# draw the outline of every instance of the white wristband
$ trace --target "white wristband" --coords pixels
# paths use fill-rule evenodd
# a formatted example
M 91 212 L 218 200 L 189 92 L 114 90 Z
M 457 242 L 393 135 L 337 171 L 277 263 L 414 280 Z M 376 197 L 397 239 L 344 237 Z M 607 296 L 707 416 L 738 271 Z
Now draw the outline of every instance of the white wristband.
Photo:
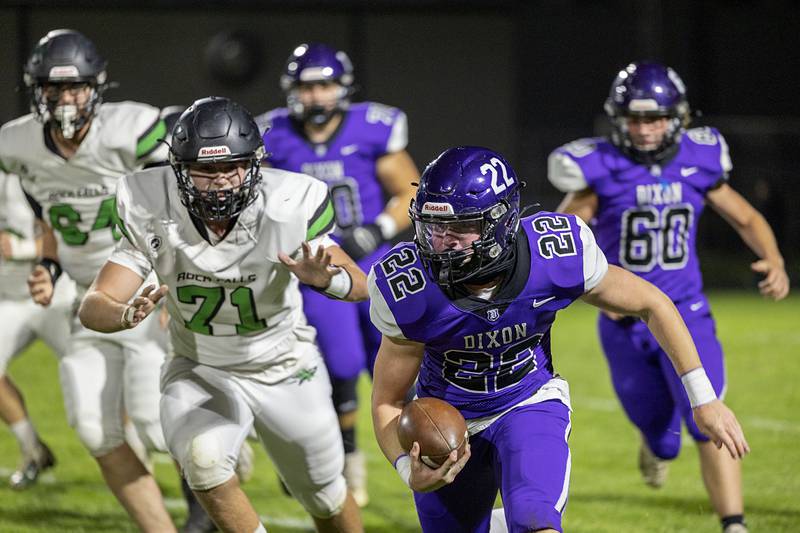
M 397 224 L 393 217 L 386 213 L 381 213 L 376 218 L 374 222 L 380 229 L 382 235 L 385 240 L 389 240 L 396 236 L 398 232 Z
M 345 299 L 352 289 L 352 280 L 348 272 L 344 268 L 340 268 L 340 271 L 333 276 L 328 287 L 322 291 L 325 294 L 334 298 Z
M 134 326 L 133 322 L 134 316 L 136 309 L 133 305 L 129 305 L 125 310 L 122 315 L 120 321 L 121 326 L 125 329 L 129 329 Z
M 717 399 L 716 394 L 710 381 L 707 376 L 703 367 L 698 367 L 681 376 L 681 380 L 688 396 L 692 408 L 709 403 Z
M 15 235 L 9 234 L 10 239 L 11 257 L 10 259 L 21 261 L 35 259 L 37 255 L 36 242 L 30 239 L 22 239 Z
M 411 463 L 410 457 L 406 454 L 401 454 L 395 461 L 394 466 L 398 473 L 401 478 L 410 489 Z

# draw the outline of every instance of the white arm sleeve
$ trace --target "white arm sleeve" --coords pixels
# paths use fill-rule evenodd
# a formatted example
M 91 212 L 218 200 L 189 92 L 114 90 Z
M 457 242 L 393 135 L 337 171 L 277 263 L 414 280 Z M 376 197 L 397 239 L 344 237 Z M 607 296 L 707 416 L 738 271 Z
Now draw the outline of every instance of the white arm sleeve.
M 400 110 L 395 118 L 389 138 L 386 147 L 386 153 L 393 153 L 406 149 L 408 142 L 408 136 L 407 117 L 405 113 Z
M 586 189 L 588 185 L 582 170 L 578 164 L 571 158 L 567 155 L 557 151 L 553 151 L 548 158 L 548 179 L 555 188 L 564 193 L 580 191 Z
M 575 218 L 580 226 L 580 235 L 583 246 L 584 291 L 586 292 L 598 285 L 608 271 L 608 262 L 603 252 L 598 245 L 592 231 L 584 221 L 577 217 Z
M 374 267 L 372 267 L 368 276 L 368 290 L 370 298 L 370 317 L 372 322 L 379 331 L 384 335 L 388 337 L 404 339 L 406 338 L 397 324 L 393 315 L 389 307 L 377 285 L 375 279 Z
M 139 250 L 132 245 L 124 236 L 118 243 L 114 251 L 108 260 L 112 262 L 127 268 L 140 276 L 143 280 L 147 278 L 153 268 L 148 258 Z

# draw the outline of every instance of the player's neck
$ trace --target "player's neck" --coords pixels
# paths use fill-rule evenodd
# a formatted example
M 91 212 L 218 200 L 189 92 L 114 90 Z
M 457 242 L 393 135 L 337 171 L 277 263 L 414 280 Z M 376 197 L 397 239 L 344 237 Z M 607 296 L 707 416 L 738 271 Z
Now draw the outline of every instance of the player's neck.
M 339 126 L 344 116 L 340 113 L 335 113 L 329 121 L 319 126 L 308 122 L 305 122 L 303 126 L 306 135 L 311 142 L 316 143 L 323 143 L 327 142 Z
M 472 294 L 486 299 L 486 296 L 493 297 L 497 289 L 502 283 L 504 276 L 500 275 L 486 282 L 477 284 L 467 283 L 464 284 L 465 289 Z
M 89 131 L 92 121 L 89 120 L 77 131 L 73 137 L 69 139 L 65 138 L 60 127 L 55 123 L 50 123 L 49 134 L 54 144 L 64 158 L 69 159 L 76 153 Z
M 209 229 L 213 232 L 216 237 L 221 239 L 227 232 L 230 226 L 230 220 L 225 220 L 221 221 L 207 221 L 206 224 Z

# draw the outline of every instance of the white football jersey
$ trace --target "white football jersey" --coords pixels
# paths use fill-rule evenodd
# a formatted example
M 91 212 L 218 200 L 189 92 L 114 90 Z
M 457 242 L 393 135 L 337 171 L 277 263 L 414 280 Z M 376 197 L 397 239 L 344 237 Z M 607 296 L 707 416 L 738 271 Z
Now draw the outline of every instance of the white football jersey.
M 277 375 L 287 372 L 299 362 L 277 346 L 293 336 L 313 341 L 315 333 L 305 322 L 297 280 L 278 259 L 278 252 L 297 255 L 303 241 L 309 241 L 314 249 L 335 244 L 328 236 L 333 227 L 333 209 L 325 183 L 309 176 L 276 169 L 262 169 L 257 199 L 241 213 L 228 235 L 213 245 L 205 238 L 209 232 L 203 223 L 191 217 L 181 202 L 175 175 L 170 167 L 161 167 L 134 173 L 120 181 L 117 192 L 117 208 L 127 239 L 121 240 L 110 260 L 127 267 L 145 278 L 152 268 L 162 284 L 168 285 L 167 307 L 171 317 L 170 330 L 174 352 L 208 365 L 243 370 L 272 368 Z
M 142 168 L 146 163 L 167 160 L 167 146 L 158 140 L 166 136 L 166 128 L 157 108 L 136 102 L 103 103 L 99 108 L 86 136 L 75 154 L 67 160 L 57 153 L 49 136 L 45 135 L 43 125 L 30 114 L 7 123 L 0 128 L 0 169 L 19 175 L 23 188 L 35 202 L 36 214 L 52 227 L 57 237 L 59 260 L 64 270 L 81 285 L 88 287 L 122 235 L 117 228 L 114 197 L 118 180 L 126 174 Z
M 10 234 L 28 249 L 32 248 L 23 257 L 13 258 L 3 258 L 0 254 L 0 299 L 25 300 L 30 298 L 27 287 L 26 280 L 32 269 L 35 258 L 35 244 L 34 215 L 24 196 L 17 176 L 0 172 L 0 230 Z

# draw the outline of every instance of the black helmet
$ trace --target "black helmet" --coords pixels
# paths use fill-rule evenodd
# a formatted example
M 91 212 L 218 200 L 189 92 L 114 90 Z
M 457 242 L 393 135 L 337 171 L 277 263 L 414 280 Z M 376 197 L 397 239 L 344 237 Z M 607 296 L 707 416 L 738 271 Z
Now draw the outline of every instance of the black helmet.
M 38 119 L 43 122 L 54 121 L 60 126 L 65 137 L 70 138 L 92 117 L 97 107 L 102 102 L 102 95 L 108 86 L 106 69 L 107 61 L 100 55 L 92 41 L 78 31 L 67 29 L 52 30 L 37 43 L 24 68 L 24 82 L 31 92 L 31 110 Z M 87 83 L 92 91 L 85 108 L 79 109 L 75 106 L 58 106 L 58 101 L 46 98 L 43 89 L 44 84 L 59 84 L 62 83 Z
M 195 101 L 179 118 L 172 132 L 172 144 L 170 148 L 170 162 L 177 177 L 181 200 L 191 214 L 206 221 L 224 221 L 236 216 L 257 198 L 256 186 L 261 181 L 260 164 L 265 154 L 260 132 L 251 114 L 242 106 L 228 98 L 212 96 Z M 209 193 L 196 188 L 189 173 L 188 165 L 230 162 L 249 161 L 250 165 L 242 182 L 239 187 Z

